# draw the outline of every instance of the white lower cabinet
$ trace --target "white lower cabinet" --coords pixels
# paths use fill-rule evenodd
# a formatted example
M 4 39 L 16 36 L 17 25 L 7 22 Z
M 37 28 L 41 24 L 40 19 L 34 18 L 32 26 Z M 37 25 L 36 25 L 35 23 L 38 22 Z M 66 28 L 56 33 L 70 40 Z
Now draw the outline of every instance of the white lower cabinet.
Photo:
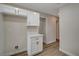
M 34 55 L 42 51 L 43 49 L 43 36 L 31 36 L 29 40 L 30 40 L 28 46 L 30 47 L 27 47 L 31 50 L 27 50 L 29 56 L 30 55 Z

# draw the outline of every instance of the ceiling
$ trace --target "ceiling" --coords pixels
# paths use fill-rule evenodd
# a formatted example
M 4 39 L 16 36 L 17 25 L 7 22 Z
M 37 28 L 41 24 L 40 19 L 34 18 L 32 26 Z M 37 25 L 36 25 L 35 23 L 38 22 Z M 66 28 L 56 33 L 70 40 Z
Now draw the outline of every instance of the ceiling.
M 68 4 L 65 3 L 13 3 L 9 5 L 12 5 L 23 8 L 28 9 L 35 11 L 36 11 L 47 14 L 52 15 L 53 15 L 57 16 L 59 11 L 59 7 L 60 8 Z

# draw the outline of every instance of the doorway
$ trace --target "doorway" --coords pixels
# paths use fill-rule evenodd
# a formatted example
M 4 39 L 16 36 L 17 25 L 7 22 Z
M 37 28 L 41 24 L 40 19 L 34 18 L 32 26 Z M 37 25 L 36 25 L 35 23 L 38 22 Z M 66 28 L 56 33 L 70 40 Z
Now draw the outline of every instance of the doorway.
M 59 41 L 59 19 L 57 19 L 56 22 L 56 41 L 60 42 Z
M 45 42 L 46 38 L 46 18 L 44 18 L 40 17 L 40 22 L 39 33 L 42 34 L 43 34 L 43 44 Z

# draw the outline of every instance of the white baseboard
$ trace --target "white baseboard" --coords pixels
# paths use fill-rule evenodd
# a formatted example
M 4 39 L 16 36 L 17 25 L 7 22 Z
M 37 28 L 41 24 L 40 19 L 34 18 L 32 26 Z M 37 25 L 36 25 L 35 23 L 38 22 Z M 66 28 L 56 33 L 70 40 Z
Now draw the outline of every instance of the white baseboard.
M 57 41 L 56 40 L 52 41 L 54 40 L 46 42 L 44 43 L 48 44 L 52 43 Z
M 13 55 L 19 52 L 26 51 L 25 49 L 17 51 L 13 52 L 7 53 L 4 55 L 7 56 Z
M 77 56 L 73 54 L 64 50 L 60 48 L 59 50 L 69 56 Z

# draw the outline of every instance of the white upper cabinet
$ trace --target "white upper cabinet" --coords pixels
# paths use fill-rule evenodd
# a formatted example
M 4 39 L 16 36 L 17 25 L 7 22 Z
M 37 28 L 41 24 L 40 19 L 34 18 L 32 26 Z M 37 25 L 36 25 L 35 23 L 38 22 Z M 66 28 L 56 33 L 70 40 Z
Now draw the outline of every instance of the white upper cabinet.
M 16 13 L 16 9 L 15 8 L 3 5 L 2 6 L 3 13 L 7 14 L 11 14 L 15 15 Z
M 20 16 L 25 16 L 25 18 L 28 14 L 28 10 L 26 10 L 14 7 L 6 5 L 0 5 L 1 7 L 0 11 L 2 8 L 2 12 L 5 14 L 15 15 Z
M 39 26 L 40 24 L 40 14 L 36 12 L 34 12 L 27 10 L 14 7 L 6 5 L 2 5 L 0 4 L 1 7 L 0 12 L 2 9 L 2 13 L 7 14 L 20 16 L 27 17 L 27 22 L 26 26 Z
M 17 10 L 16 8 L 16 14 L 20 16 L 24 16 L 27 17 L 28 15 L 28 10 L 26 10 L 18 8 Z
M 33 12 L 29 11 L 27 18 L 27 26 L 39 26 L 40 25 L 39 21 L 40 23 L 40 14 L 36 12 Z

